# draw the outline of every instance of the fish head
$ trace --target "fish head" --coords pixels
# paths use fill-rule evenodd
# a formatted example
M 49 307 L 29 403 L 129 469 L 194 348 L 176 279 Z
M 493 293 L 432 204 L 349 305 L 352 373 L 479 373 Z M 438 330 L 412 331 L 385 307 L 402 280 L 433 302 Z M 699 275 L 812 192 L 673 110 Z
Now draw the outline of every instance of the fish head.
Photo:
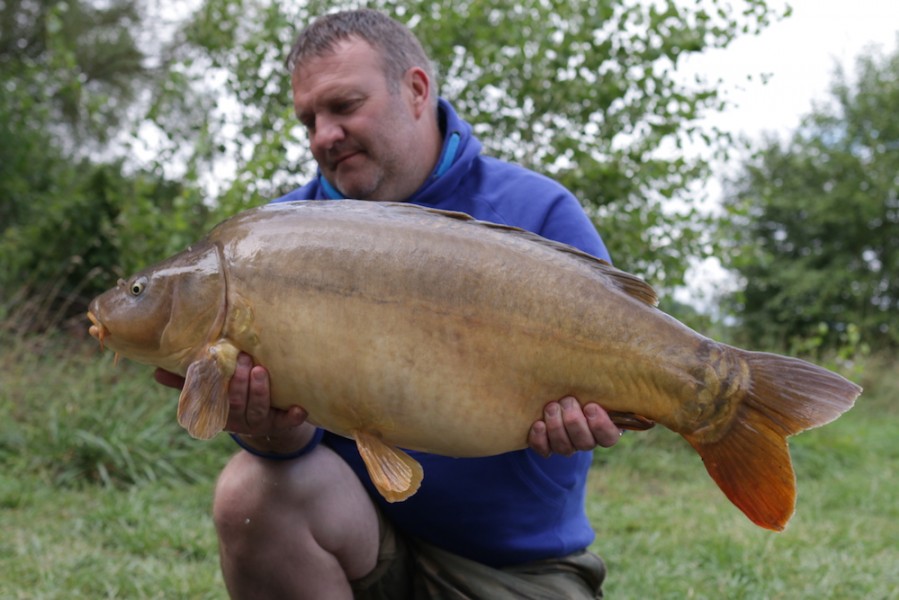
M 192 357 L 220 332 L 225 314 L 225 281 L 217 245 L 204 242 L 120 281 L 114 286 L 90 302 L 88 316 L 92 323 L 88 332 L 99 341 L 102 347 L 109 347 L 121 356 L 183 374 Z

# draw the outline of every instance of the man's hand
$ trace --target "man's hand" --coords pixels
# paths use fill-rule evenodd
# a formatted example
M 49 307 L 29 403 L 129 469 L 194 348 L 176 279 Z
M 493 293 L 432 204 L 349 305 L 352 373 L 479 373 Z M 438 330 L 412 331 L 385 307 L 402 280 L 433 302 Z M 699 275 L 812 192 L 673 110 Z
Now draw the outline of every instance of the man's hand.
M 582 408 L 575 398 L 569 396 L 558 401 L 549 403 L 544 409 L 544 418 L 535 422 L 529 432 L 528 441 L 530 447 L 540 455 L 547 457 L 554 453 L 568 456 L 579 450 L 591 450 L 598 446 L 611 447 L 619 440 L 623 432 L 611 420 L 607 413 L 598 404 L 592 403 L 586 405 Z
M 298 429 L 305 421 L 308 413 L 299 406 L 292 406 L 286 410 L 271 407 L 270 382 L 267 370 L 258 364 L 254 366 L 251 356 L 241 353 L 238 357 L 235 371 L 230 381 L 228 390 L 230 410 L 225 430 L 253 439 L 252 445 L 264 450 L 279 451 L 290 451 L 302 446 L 311 436 L 314 431 L 313 427 Z M 163 385 L 181 389 L 185 378 L 158 368 L 154 375 L 156 380 Z
M 258 364 L 254 366 L 249 355 L 242 353 L 238 356 L 236 368 L 229 385 L 229 399 L 230 409 L 226 429 L 231 432 L 256 436 L 274 436 L 301 425 L 307 417 L 306 411 L 296 405 L 284 410 L 271 407 L 270 382 L 267 370 Z

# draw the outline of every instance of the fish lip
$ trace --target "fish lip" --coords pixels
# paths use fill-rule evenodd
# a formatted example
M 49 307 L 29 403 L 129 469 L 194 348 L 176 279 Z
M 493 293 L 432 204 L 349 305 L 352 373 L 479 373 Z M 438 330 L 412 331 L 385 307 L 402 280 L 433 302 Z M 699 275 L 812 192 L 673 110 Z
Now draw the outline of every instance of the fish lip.
M 104 339 L 109 336 L 109 330 L 101 323 L 92 310 L 89 310 L 87 314 L 88 319 L 91 321 L 92 325 L 90 326 L 88 331 L 90 335 L 99 341 L 101 349 L 102 350 L 104 346 Z

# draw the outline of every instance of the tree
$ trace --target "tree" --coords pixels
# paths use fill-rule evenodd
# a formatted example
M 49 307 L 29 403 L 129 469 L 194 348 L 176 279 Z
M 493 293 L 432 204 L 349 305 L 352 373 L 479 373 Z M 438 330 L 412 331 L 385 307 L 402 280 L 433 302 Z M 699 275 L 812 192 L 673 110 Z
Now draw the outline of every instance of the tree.
M 139 15 L 133 0 L 117 0 L 100 7 L 78 0 L 10 0 L 0 4 L 0 81 L 4 82 L 0 99 L 0 235 L 6 229 L 23 223 L 43 208 L 43 199 L 51 195 L 63 196 L 78 172 L 72 165 L 86 158 L 108 141 L 125 114 L 124 107 L 135 92 L 136 81 L 146 74 L 141 53 L 131 32 Z
M 487 152 L 518 162 L 559 179 L 580 198 L 598 224 L 620 266 L 642 274 L 657 285 L 672 287 L 682 282 L 689 258 L 710 252 L 709 241 L 693 223 L 700 217 L 686 192 L 695 181 L 708 174 L 707 163 L 682 151 L 683 142 L 707 135 L 706 142 L 715 144 L 719 135 L 700 132 L 696 126 L 703 114 L 723 107 L 716 81 L 681 82 L 676 71 L 685 56 L 729 44 L 738 35 L 758 32 L 776 16 L 763 1 L 752 0 L 736 3 L 713 0 L 688 6 L 678 1 L 635 2 L 616 0 L 525 0 L 512 4 L 498 0 L 381 0 L 367 3 L 409 24 L 438 64 L 441 92 L 452 100 L 482 138 Z M 315 172 L 290 106 L 289 79 L 281 64 L 296 32 L 315 15 L 353 6 L 358 2 L 259 0 L 205 0 L 175 44 L 175 78 L 152 114 L 171 141 L 164 157 L 175 156 L 185 148 L 184 138 L 198 133 L 198 152 L 186 160 L 192 173 L 208 172 L 210 164 L 226 162 L 233 177 L 217 183 L 221 192 L 216 200 L 224 215 L 283 193 Z M 187 102 L 197 107 L 201 121 L 189 126 L 165 121 L 170 108 Z M 685 211 L 668 211 L 668 200 L 680 195 Z M 212 79 L 218 82 L 213 94 L 195 83 Z
M 134 35 L 141 16 L 133 0 L 117 0 L 95 4 L 88 1 L 11 0 L 0 4 L 0 79 L 4 88 L 0 98 L 0 324 L 22 331 L 54 325 L 71 314 L 83 315 L 87 301 L 130 267 L 137 266 L 141 249 L 150 249 L 148 260 L 173 249 L 171 243 L 187 244 L 205 225 L 205 219 L 191 217 L 202 212 L 203 204 L 187 190 L 164 179 L 158 172 L 144 172 L 116 157 L 107 143 L 118 135 L 142 84 L 152 79 Z M 180 235 L 188 222 L 193 226 L 189 236 Z M 190 208 L 183 207 L 183 198 L 191 198 Z
M 140 20 L 137 0 L 114 0 L 97 5 L 87 0 L 9 0 L 0 4 L 0 73 L 3 77 L 5 97 L 20 101 L 26 97 L 44 103 L 18 115 L 32 130 L 53 132 L 57 145 L 66 145 L 68 150 L 83 150 L 86 143 L 93 150 L 110 139 L 109 135 L 127 114 L 127 107 L 136 94 L 138 83 L 151 73 L 144 63 L 145 58 L 133 34 Z
M 837 69 L 830 91 L 830 102 L 817 105 L 785 142 L 769 137 L 752 157 L 745 161 L 725 201 L 731 220 L 726 229 L 731 249 L 723 253 L 725 265 L 737 271 L 743 282 L 741 293 L 730 299 L 747 335 L 787 348 L 803 339 L 818 338 L 828 347 L 840 344 L 853 326 L 870 347 L 896 347 L 899 339 L 899 127 L 894 115 L 899 107 L 899 50 L 890 56 L 873 51 L 857 58 L 854 81 L 841 69 Z
M 289 77 L 282 64 L 297 31 L 315 15 L 360 4 L 348 1 L 198 0 L 195 11 L 174 17 L 169 5 L 130 0 L 12 0 L 0 4 L 0 71 L 5 91 L 0 97 L 0 296 L 0 322 L 11 295 L 23 285 L 42 302 L 47 290 L 58 290 L 63 304 L 76 288 L 83 299 L 90 291 L 80 280 L 100 267 L 107 281 L 201 235 L 213 221 L 262 203 L 304 182 L 316 169 L 290 104 Z M 493 0 L 377 0 L 367 3 L 409 24 L 438 63 L 441 90 L 472 123 L 489 152 L 556 177 L 576 193 L 598 225 L 620 267 L 642 274 L 656 286 L 672 288 L 681 282 L 690 258 L 710 253 L 709 239 L 694 224 L 697 214 L 687 195 L 690 186 L 709 171 L 703 159 L 690 159 L 680 146 L 693 138 L 716 144 L 720 137 L 695 128 L 703 114 L 724 106 L 715 81 L 681 81 L 677 71 L 685 56 L 729 44 L 737 35 L 756 33 L 776 17 L 763 0 L 711 0 L 689 5 L 677 0 L 524 0 L 514 4 Z M 667 210 L 668 200 L 679 196 L 685 210 Z M 64 229 L 68 243 L 45 239 Z M 138 231 L 149 236 L 146 243 L 138 242 Z

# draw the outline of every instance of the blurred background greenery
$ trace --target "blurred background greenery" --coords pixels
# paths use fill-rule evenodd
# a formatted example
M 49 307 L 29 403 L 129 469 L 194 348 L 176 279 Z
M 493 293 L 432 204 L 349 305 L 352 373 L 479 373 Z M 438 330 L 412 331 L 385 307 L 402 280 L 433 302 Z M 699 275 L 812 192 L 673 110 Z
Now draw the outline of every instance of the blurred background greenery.
M 899 339 L 899 53 L 871 49 L 834 73 L 827 99 L 815 104 L 794 131 L 745 142 L 702 120 L 729 107 L 727 96 L 713 77 L 682 77 L 684 61 L 791 18 L 784 5 L 755 0 L 699 2 L 600 0 L 429 0 L 367 2 L 410 24 L 438 64 L 440 91 L 471 121 L 489 152 L 558 178 L 580 198 L 621 268 L 642 276 L 662 293 L 663 309 L 712 337 L 747 347 L 803 356 L 839 371 L 867 387 L 858 407 L 832 426 L 797 437 L 793 445 L 800 482 L 800 506 L 793 527 L 779 537 L 756 531 L 722 499 L 691 452 L 663 432 L 630 435 L 614 452 L 598 453 L 591 508 L 599 535 L 596 549 L 609 560 L 611 597 L 887 598 L 899 580 L 896 520 L 896 350 Z M 0 536 L 0 597 L 223 597 L 208 511 L 214 477 L 233 448 L 223 439 L 205 445 L 189 439 L 175 424 L 173 393 L 154 384 L 148 369 L 126 364 L 114 369 L 86 338 L 85 304 L 117 278 L 181 249 L 233 212 L 260 204 L 303 183 L 315 168 L 291 109 L 288 78 L 281 63 L 297 29 L 313 15 L 361 3 L 275 0 L 7 0 L 0 4 Z M 695 285 L 689 266 L 712 256 L 726 269 L 730 283 L 699 305 L 675 300 L 675 291 Z M 716 161 L 731 165 L 719 199 L 706 191 Z

